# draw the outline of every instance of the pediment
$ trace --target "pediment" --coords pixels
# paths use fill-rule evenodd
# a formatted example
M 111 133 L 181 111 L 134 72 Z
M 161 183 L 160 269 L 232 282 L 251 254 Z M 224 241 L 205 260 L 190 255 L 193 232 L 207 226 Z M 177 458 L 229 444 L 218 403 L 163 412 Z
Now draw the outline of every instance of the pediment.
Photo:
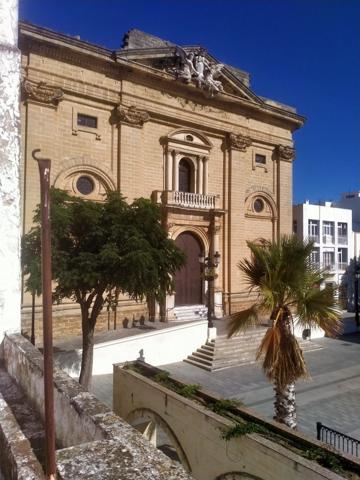
M 203 91 L 206 96 L 213 97 L 224 92 L 247 100 L 255 104 L 263 105 L 264 101 L 250 90 L 249 85 L 249 74 L 233 67 L 224 64 L 219 61 L 203 48 L 198 46 L 182 47 L 167 45 L 158 45 L 139 48 L 121 49 L 116 52 L 117 58 L 127 59 L 132 61 L 172 75 L 177 81 L 186 85 L 194 86 Z

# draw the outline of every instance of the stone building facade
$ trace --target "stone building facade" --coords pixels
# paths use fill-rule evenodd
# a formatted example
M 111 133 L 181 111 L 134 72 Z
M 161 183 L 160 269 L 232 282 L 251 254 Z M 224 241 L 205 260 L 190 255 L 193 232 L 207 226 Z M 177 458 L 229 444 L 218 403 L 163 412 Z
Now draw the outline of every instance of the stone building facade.
M 188 264 L 175 278 L 175 294 L 167 298 L 165 309 L 170 320 L 179 314 L 179 307 L 194 307 L 194 312 L 205 302 L 206 288 L 197 259 L 199 253 L 212 254 L 217 251 L 222 255 L 215 286 L 215 303 L 218 316 L 242 308 L 250 301 L 237 264 L 247 253 L 246 241 L 262 237 L 274 239 L 281 233 L 292 233 L 292 162 L 294 158 L 292 133 L 303 125 L 304 120 L 294 109 L 258 96 L 250 88 L 249 75 L 245 72 L 220 63 L 208 52 L 197 46 L 183 48 L 136 30 L 126 33 L 122 48 L 114 51 L 23 22 L 20 27 L 20 46 L 22 53 L 22 150 L 23 228 L 25 233 L 31 227 L 33 211 L 39 200 L 39 184 L 37 166 L 30 153 L 38 147 L 52 160 L 51 181 L 53 185 L 89 199 L 100 200 L 107 190 L 119 190 L 130 201 L 141 196 L 151 198 L 163 207 L 164 225 L 170 236 L 187 254 Z M 75 306 L 70 302 L 55 307 L 55 314 L 64 318 L 57 322 L 56 336 L 78 328 Z M 146 312 L 146 307 L 122 298 L 118 315 L 131 317 Z M 28 328 L 30 300 L 25 294 L 23 305 L 24 329 Z M 98 328 L 106 328 L 106 314 Z

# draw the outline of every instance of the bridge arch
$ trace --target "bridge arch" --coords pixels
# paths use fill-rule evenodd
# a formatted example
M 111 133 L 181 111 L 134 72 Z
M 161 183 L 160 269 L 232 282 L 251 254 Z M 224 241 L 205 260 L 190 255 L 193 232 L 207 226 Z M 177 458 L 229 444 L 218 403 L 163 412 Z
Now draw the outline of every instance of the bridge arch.
M 140 408 L 132 411 L 127 417 L 126 421 L 143 434 L 145 438 L 171 458 L 179 461 L 188 472 L 191 473 L 191 467 L 185 452 L 180 443 L 175 433 L 166 421 L 153 410 L 145 408 Z M 171 443 L 160 445 L 157 438 L 158 434 L 162 436 L 162 441 L 166 440 Z M 172 449 L 176 451 L 176 456 L 170 453 Z
M 217 476 L 215 480 L 263 480 L 259 477 L 245 472 L 240 472 L 234 471 L 236 472 L 230 472 Z

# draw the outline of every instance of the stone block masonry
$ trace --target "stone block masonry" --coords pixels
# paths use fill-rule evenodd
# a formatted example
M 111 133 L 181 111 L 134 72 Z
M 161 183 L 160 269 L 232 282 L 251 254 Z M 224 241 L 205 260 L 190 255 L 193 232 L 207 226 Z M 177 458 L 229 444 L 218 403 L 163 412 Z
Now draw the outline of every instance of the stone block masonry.
M 87 480 L 91 479 L 102 480 L 191 480 L 191 478 L 180 465 L 173 462 L 161 452 L 153 447 L 136 431 L 107 407 L 59 369 L 54 371 L 54 385 L 57 445 L 61 448 L 57 451 L 57 460 L 58 478 L 62 480 Z M 40 352 L 23 337 L 19 335 L 5 336 L 3 347 L 3 361 L 7 371 L 19 383 L 29 401 L 42 415 L 43 403 L 43 358 Z M 39 480 L 44 477 L 34 475 L 25 480 Z

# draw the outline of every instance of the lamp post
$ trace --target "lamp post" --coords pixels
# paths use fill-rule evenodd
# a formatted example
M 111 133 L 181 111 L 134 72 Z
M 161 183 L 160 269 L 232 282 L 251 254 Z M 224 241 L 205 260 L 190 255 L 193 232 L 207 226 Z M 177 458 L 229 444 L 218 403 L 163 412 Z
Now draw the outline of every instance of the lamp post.
M 212 257 L 209 253 L 209 256 L 205 257 L 203 253 L 199 254 L 199 261 L 204 267 L 204 279 L 208 281 L 207 302 L 207 308 L 208 328 L 213 328 L 213 319 L 215 318 L 214 309 L 214 282 L 217 277 L 216 269 L 220 263 L 220 253 L 216 251 L 216 252 Z
M 359 328 L 360 324 L 359 315 L 359 289 L 360 269 L 360 264 L 356 261 L 356 257 L 355 260 L 355 266 L 354 271 L 355 275 L 354 290 L 354 294 L 355 314 L 355 318 L 356 324 Z

